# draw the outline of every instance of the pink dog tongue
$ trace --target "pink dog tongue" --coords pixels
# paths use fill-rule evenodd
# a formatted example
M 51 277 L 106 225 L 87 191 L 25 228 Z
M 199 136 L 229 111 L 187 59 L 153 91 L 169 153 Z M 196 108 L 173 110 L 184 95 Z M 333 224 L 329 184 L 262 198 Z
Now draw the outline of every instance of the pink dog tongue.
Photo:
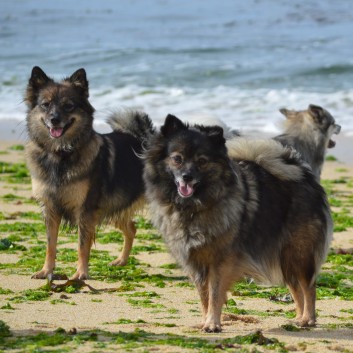
M 185 183 L 180 182 L 179 185 L 179 191 L 183 196 L 187 197 L 192 195 L 194 191 L 194 190 L 192 186 L 193 185 L 189 185 Z
M 61 136 L 63 132 L 63 128 L 50 128 L 50 135 L 53 137 L 57 138 Z

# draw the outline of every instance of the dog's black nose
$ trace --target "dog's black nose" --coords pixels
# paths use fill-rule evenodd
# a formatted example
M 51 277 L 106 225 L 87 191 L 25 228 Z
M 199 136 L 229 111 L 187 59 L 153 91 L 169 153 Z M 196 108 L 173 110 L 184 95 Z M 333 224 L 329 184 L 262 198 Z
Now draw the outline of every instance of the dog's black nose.
M 185 173 L 181 175 L 183 176 L 182 177 L 185 182 L 189 182 L 193 180 L 193 176 L 189 174 Z
M 60 120 L 57 116 L 53 116 L 50 120 L 52 124 L 53 126 L 54 124 L 54 126 L 59 124 L 60 122 Z

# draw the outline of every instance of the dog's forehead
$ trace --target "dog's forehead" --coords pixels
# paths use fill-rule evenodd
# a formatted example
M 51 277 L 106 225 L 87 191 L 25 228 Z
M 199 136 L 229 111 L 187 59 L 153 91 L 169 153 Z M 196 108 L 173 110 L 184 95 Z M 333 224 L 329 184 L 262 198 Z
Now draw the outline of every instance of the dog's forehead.
M 179 134 L 175 136 L 169 141 L 168 146 L 168 154 L 176 153 L 176 152 L 181 154 L 186 157 L 191 157 L 195 155 L 206 154 L 210 154 L 212 150 L 210 145 L 207 140 L 207 137 L 202 134 L 195 131 L 188 130 L 183 133 Z
M 330 124 L 334 124 L 335 123 L 335 119 L 334 118 L 328 111 L 324 110 L 326 119 L 327 119 Z
M 324 108 L 322 116 L 322 124 L 326 126 L 328 128 L 330 126 L 335 124 L 335 120 L 333 116 L 326 110 Z
M 75 94 L 74 89 L 70 86 L 65 84 L 59 83 L 55 83 L 44 88 L 40 93 L 40 98 L 44 100 L 57 101 L 61 101 L 66 100 L 69 98 L 74 98 Z

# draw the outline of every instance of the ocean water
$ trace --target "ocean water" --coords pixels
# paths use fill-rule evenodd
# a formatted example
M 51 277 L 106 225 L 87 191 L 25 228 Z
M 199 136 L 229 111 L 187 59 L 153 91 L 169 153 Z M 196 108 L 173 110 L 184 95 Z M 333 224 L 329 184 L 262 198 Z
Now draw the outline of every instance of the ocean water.
M 278 108 L 305 109 L 310 104 L 320 105 L 328 109 L 342 126 L 342 133 L 353 136 L 353 13 L 350 1 L 344 0 L 209 0 L 119 0 L 56 1 L 50 0 L 0 0 L 0 118 L 24 120 L 26 108 L 23 102 L 24 91 L 33 66 L 38 65 L 51 77 L 58 79 L 68 76 L 81 66 L 86 69 L 90 85 L 91 104 L 96 108 L 96 127 L 104 129 L 105 118 L 113 111 L 126 107 L 145 110 L 158 125 L 168 113 L 173 114 L 185 120 L 207 116 L 222 119 L 230 126 L 244 132 L 277 133 L 283 120 Z

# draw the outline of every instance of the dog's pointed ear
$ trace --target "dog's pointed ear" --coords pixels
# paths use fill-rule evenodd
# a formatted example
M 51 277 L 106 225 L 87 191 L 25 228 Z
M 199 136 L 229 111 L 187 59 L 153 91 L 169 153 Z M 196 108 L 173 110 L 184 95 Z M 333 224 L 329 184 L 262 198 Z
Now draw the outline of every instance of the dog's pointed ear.
M 166 137 L 174 134 L 179 131 L 188 129 L 188 125 L 185 124 L 179 119 L 175 116 L 170 114 L 169 113 L 165 120 L 164 124 L 161 128 L 161 134 Z
M 35 66 L 32 70 L 31 76 L 28 83 L 27 87 L 25 100 L 28 106 L 32 109 L 36 106 L 38 97 L 39 91 L 43 88 L 49 83 L 55 82 L 52 80 L 54 79 L 49 78 L 41 68 L 37 66 Z
M 321 107 L 316 105 L 310 104 L 308 107 L 308 111 L 311 116 L 319 123 L 322 123 L 323 119 L 324 119 L 325 113 L 324 109 Z
M 295 115 L 295 111 L 284 108 L 280 108 L 282 109 L 279 109 L 280 113 L 282 114 L 288 119 L 294 116 Z
M 88 98 L 89 94 L 89 89 L 88 91 L 89 85 L 87 78 L 85 69 L 81 68 L 80 68 L 72 74 L 68 80 L 70 83 L 76 87 L 81 89 L 83 94 Z
M 296 110 L 291 110 L 286 108 L 282 108 L 278 110 L 288 119 L 295 119 L 299 117 L 300 117 L 300 112 Z
M 34 66 L 32 70 L 31 76 L 29 80 L 29 85 L 31 85 L 36 88 L 39 89 L 46 85 L 48 83 L 54 81 L 50 78 L 49 78 L 41 68 L 37 66 Z
M 218 126 L 214 125 L 216 126 L 204 126 L 200 127 L 200 131 L 204 132 L 211 140 L 214 144 L 219 145 L 224 145 L 226 141 L 223 134 L 224 132 L 222 127 Z

